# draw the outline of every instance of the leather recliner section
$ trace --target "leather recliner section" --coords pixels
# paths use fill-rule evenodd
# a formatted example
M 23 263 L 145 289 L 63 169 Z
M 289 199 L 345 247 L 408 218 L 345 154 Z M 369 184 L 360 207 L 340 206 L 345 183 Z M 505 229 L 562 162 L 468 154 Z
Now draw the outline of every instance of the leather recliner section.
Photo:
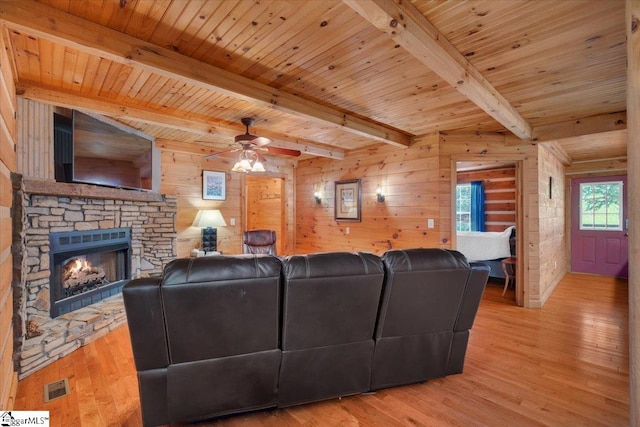
M 470 267 L 464 256 L 458 252 L 442 249 L 388 250 L 382 257 L 386 272 L 382 300 L 375 334 L 376 342 L 372 373 L 371 390 L 424 381 L 428 379 L 445 376 L 449 368 L 449 356 L 453 339 L 454 329 L 470 272 Z
M 144 425 L 154 425 L 182 421 L 192 421 L 232 413 L 275 406 L 277 402 L 278 378 L 281 357 L 280 340 L 281 262 L 276 258 L 265 254 L 230 257 L 208 257 L 174 260 L 166 266 L 163 280 L 135 280 L 124 286 L 123 292 L 140 384 L 142 412 Z M 148 368 L 162 368 L 159 379 L 157 369 L 152 374 Z
M 286 257 L 283 261 L 284 286 L 282 346 L 283 357 L 280 375 L 279 406 L 286 406 L 368 391 L 374 345 L 373 337 L 384 271 L 379 257 L 365 253 L 340 253 L 336 252 Z

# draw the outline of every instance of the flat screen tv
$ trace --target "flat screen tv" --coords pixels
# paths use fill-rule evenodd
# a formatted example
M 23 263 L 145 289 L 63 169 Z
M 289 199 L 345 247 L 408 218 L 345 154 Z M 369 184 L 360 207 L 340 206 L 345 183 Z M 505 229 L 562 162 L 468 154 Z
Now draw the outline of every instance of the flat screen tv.
M 115 121 L 98 116 L 94 116 L 73 110 L 72 115 L 72 159 L 71 168 L 72 182 L 93 184 L 119 188 L 145 190 L 153 190 L 154 152 L 154 139 L 144 133 Z

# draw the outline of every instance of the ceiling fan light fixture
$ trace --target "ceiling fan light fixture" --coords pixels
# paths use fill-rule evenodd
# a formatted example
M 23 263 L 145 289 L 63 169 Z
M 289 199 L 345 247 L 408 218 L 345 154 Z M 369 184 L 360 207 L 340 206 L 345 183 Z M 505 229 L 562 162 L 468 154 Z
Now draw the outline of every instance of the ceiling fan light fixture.
M 239 160 L 236 162 L 231 170 L 234 172 L 241 172 L 245 173 L 252 172 L 265 172 L 266 170 L 264 167 L 263 160 L 260 155 L 256 152 L 250 149 L 245 148 L 240 154 Z
M 253 172 L 264 172 L 266 171 L 263 164 L 260 160 L 256 160 L 251 170 Z
M 241 159 L 239 163 L 240 163 L 240 168 L 241 168 L 246 171 L 251 170 L 252 168 L 251 162 L 247 159 L 245 158 L 246 159 Z
M 235 164 L 231 170 L 234 172 L 245 172 L 244 169 L 242 169 L 240 165 L 240 161 L 239 161 L 235 163 Z

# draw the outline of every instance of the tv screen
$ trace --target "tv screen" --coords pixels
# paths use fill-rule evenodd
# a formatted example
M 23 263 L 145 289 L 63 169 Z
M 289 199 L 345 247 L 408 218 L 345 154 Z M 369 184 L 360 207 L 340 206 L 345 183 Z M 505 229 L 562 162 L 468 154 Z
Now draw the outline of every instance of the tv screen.
M 108 119 L 95 117 L 74 110 L 72 114 L 72 131 L 73 147 L 72 178 L 73 182 L 86 183 L 130 189 L 152 190 L 153 151 L 154 145 L 153 138 L 125 125 Z

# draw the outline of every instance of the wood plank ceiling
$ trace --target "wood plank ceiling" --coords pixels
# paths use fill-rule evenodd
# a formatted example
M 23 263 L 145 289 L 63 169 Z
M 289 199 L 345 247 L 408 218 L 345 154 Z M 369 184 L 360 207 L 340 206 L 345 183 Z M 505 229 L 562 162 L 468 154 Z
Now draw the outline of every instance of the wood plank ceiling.
M 626 108 L 624 0 L 575 0 L 553 1 L 523 0 L 412 0 L 412 5 L 385 0 L 304 1 L 294 0 L 89 0 L 0 1 L 0 20 L 14 60 L 20 93 L 29 98 L 110 116 L 159 138 L 181 141 L 215 151 L 229 147 L 235 134 L 244 132 L 239 118 L 250 116 L 257 119 L 251 133 L 275 139 L 274 145 L 301 149 L 306 153 L 340 158 L 346 151 L 384 142 L 400 146 L 410 145 L 412 137 L 437 131 L 502 132 L 526 140 L 542 129 L 553 138 L 554 126 L 592 118 L 623 117 Z M 626 144 L 572 139 L 564 148 L 571 159 L 590 160 L 585 144 L 598 144 L 597 159 L 626 156 Z

